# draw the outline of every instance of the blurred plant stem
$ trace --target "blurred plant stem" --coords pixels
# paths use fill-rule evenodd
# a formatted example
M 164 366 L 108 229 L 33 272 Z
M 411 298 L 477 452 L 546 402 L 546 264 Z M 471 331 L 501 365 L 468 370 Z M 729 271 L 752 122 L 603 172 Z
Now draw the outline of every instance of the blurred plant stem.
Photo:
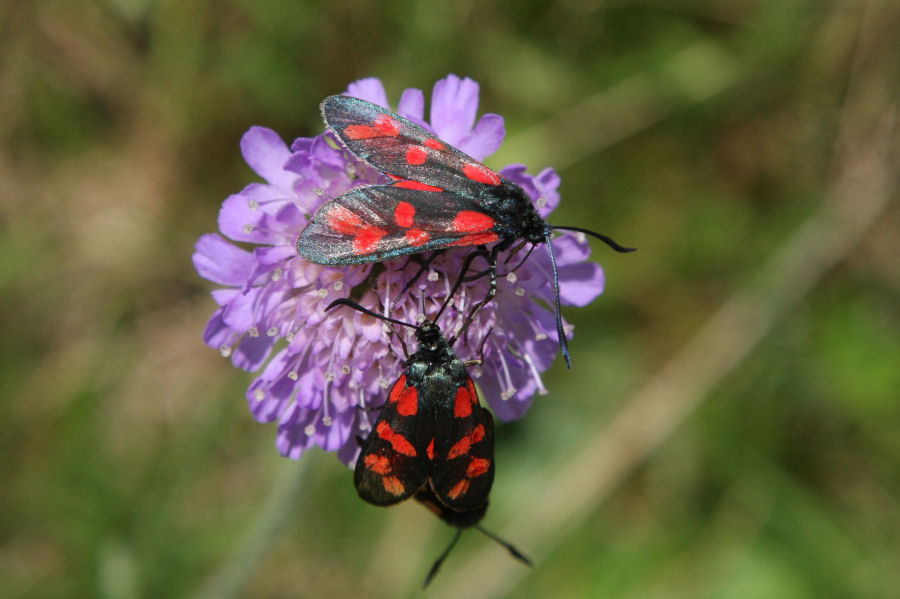
M 286 460 L 263 506 L 259 509 L 256 521 L 251 524 L 243 537 L 232 549 L 231 553 L 213 574 L 209 576 L 200 591 L 194 595 L 195 599 L 225 599 L 240 596 L 247 581 L 272 545 L 272 539 L 283 529 L 288 518 L 296 516 L 299 493 L 310 463 L 309 459 L 295 461 Z

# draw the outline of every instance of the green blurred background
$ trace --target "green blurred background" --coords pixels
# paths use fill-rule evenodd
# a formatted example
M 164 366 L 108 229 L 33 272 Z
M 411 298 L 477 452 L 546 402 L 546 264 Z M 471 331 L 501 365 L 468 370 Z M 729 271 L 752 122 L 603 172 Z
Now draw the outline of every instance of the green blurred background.
M 196 237 L 214 230 L 220 201 L 256 178 L 239 155 L 239 138 L 250 125 L 270 126 L 288 140 L 321 131 L 318 102 L 358 77 L 380 76 L 394 103 L 406 86 L 426 89 L 450 71 L 481 83 L 481 110 L 505 115 L 508 140 L 489 165 L 525 162 L 533 173 L 552 165 L 561 173 L 563 202 L 553 222 L 589 226 L 640 250 L 621 256 L 596 243 L 594 256 L 607 268 L 607 292 L 588 308 L 565 310 L 576 327 L 570 373 L 558 361 L 545 378 L 549 391 L 521 421 L 498 427 L 497 480 L 485 522 L 536 560 L 530 571 L 476 532 L 467 533 L 426 595 L 438 597 L 900 598 L 900 303 L 897 105 L 900 69 L 900 2 L 770 0 L 320 3 L 242 0 L 5 2 L 0 15 L 0 143 L 2 362 L 0 366 L 0 596 L 12 597 L 412 597 L 453 532 L 416 504 L 381 510 L 357 500 L 349 471 L 331 455 L 313 451 L 297 463 L 274 450 L 275 426 L 253 422 L 243 395 L 253 375 L 238 371 L 200 340 L 214 304 L 189 260 Z

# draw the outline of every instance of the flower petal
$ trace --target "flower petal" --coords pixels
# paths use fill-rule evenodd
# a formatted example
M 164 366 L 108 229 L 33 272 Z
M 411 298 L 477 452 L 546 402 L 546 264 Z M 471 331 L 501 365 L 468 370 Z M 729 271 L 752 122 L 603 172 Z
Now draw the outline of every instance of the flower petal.
M 235 366 L 244 370 L 251 371 L 257 370 L 268 357 L 273 345 L 273 338 L 264 334 L 255 337 L 250 335 L 244 335 L 235 349 L 232 358 L 232 362 Z
M 496 114 L 484 114 L 469 134 L 459 141 L 457 147 L 477 160 L 482 161 L 498 150 L 505 136 L 504 118 Z
M 564 304 L 576 306 L 586 306 L 603 293 L 605 282 L 604 271 L 600 265 L 592 262 L 583 262 L 564 267 L 560 271 L 560 301 Z
M 218 308 L 207 324 L 203 334 L 203 339 L 206 344 L 211 347 L 217 349 L 231 345 L 234 341 L 236 337 L 235 332 L 225 323 L 223 318 L 224 308 Z
M 397 113 L 401 116 L 422 125 L 424 124 L 424 105 L 425 103 L 423 91 L 419 89 L 409 88 L 402 93 L 398 106 Z
M 278 193 L 277 188 L 267 185 L 251 184 L 240 193 L 229 196 L 225 201 L 219 213 L 219 227 L 222 233 L 231 239 L 237 241 L 266 244 L 273 244 L 278 242 L 279 237 L 271 230 L 266 227 L 265 218 L 269 203 L 278 197 L 272 194 Z
M 201 236 L 195 244 L 196 251 L 193 255 L 193 263 L 196 269 L 201 276 L 217 284 L 236 286 L 242 285 L 255 267 L 255 261 L 252 254 L 228 242 L 217 234 L 207 234 Z
M 242 153 L 245 160 L 250 167 L 270 184 L 285 190 L 290 189 L 294 178 L 294 174 L 284 171 L 283 167 L 291 154 L 286 144 L 277 133 L 268 128 L 253 126 L 245 133 L 240 142 Z
M 389 109 L 389 105 L 386 92 L 382 83 L 378 78 L 371 77 L 358 80 L 350 84 L 347 89 L 346 95 L 363 99 Z
M 470 133 L 474 125 L 478 106 L 479 85 L 470 78 L 461 79 L 453 73 L 444 79 L 438 81 L 433 88 L 430 118 L 432 127 L 439 137 L 450 144 L 455 146 L 466 136 Z

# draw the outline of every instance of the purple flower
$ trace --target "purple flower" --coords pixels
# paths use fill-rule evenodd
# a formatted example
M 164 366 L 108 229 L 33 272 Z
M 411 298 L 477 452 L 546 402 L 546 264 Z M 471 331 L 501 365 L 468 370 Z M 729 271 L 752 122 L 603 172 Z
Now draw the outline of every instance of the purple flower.
M 385 181 L 382 175 L 328 141 L 328 134 L 295 140 L 290 148 L 271 130 L 253 126 L 240 141 L 245 160 L 266 182 L 253 183 L 225 200 L 219 216 L 219 229 L 230 241 L 215 233 L 200 236 L 193 259 L 198 274 L 223 287 L 211 293 L 219 306 L 206 327 L 203 339 L 239 368 L 261 372 L 246 392 L 250 409 L 257 421 L 278 423 L 277 447 L 282 454 L 295 459 L 313 445 L 335 452 L 344 463 L 352 466 L 358 453 L 357 435 L 367 436 L 381 403 L 403 368 L 402 336 L 410 352 L 415 350 L 413 330 L 392 330 L 383 322 L 344 307 L 325 313 L 332 300 L 353 295 L 365 307 L 411 323 L 434 317 L 458 277 L 470 247 L 443 252 L 405 295 L 400 292 L 420 267 L 406 257 L 375 265 L 327 267 L 307 262 L 295 250 L 298 236 L 319 206 L 355 186 Z M 484 363 L 469 370 L 482 390 L 482 397 L 499 418 L 507 421 L 524 415 L 535 393 L 547 393 L 540 376 L 557 354 L 551 266 L 546 251 L 537 250 L 519 267 L 527 248 L 512 256 L 510 250 L 499 255 L 497 296 L 477 313 L 465 336 L 456 342 L 455 351 L 464 360 L 483 357 Z M 451 75 L 434 85 L 429 121 L 425 120 L 424 93 L 413 88 L 403 91 L 397 113 L 426 127 L 445 140 L 480 161 L 497 150 L 505 134 L 502 117 L 488 113 L 477 120 L 478 83 Z M 603 291 L 604 280 L 601 266 L 587 261 L 590 250 L 582 234 L 560 236 L 552 241 L 559 269 L 562 302 L 571 305 L 586 305 Z M 500 172 L 525 190 L 545 218 L 559 203 L 559 177 L 551 168 L 530 176 L 523 165 L 510 165 Z M 471 307 L 485 297 L 489 285 L 487 277 L 463 284 L 438 323 L 448 338 L 460 329 Z M 387 97 L 380 80 L 369 78 L 352 83 L 345 93 L 387 106 Z M 484 269 L 484 260 L 477 259 L 473 269 Z

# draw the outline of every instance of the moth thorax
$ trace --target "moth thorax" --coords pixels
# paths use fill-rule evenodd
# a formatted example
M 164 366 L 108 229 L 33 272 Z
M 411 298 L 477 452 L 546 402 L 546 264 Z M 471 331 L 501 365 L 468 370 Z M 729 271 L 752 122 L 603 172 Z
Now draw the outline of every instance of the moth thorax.
M 416 331 L 416 339 L 418 343 L 418 350 L 421 352 L 436 353 L 440 353 L 448 347 L 447 343 L 438 327 L 434 323 L 425 321 Z

